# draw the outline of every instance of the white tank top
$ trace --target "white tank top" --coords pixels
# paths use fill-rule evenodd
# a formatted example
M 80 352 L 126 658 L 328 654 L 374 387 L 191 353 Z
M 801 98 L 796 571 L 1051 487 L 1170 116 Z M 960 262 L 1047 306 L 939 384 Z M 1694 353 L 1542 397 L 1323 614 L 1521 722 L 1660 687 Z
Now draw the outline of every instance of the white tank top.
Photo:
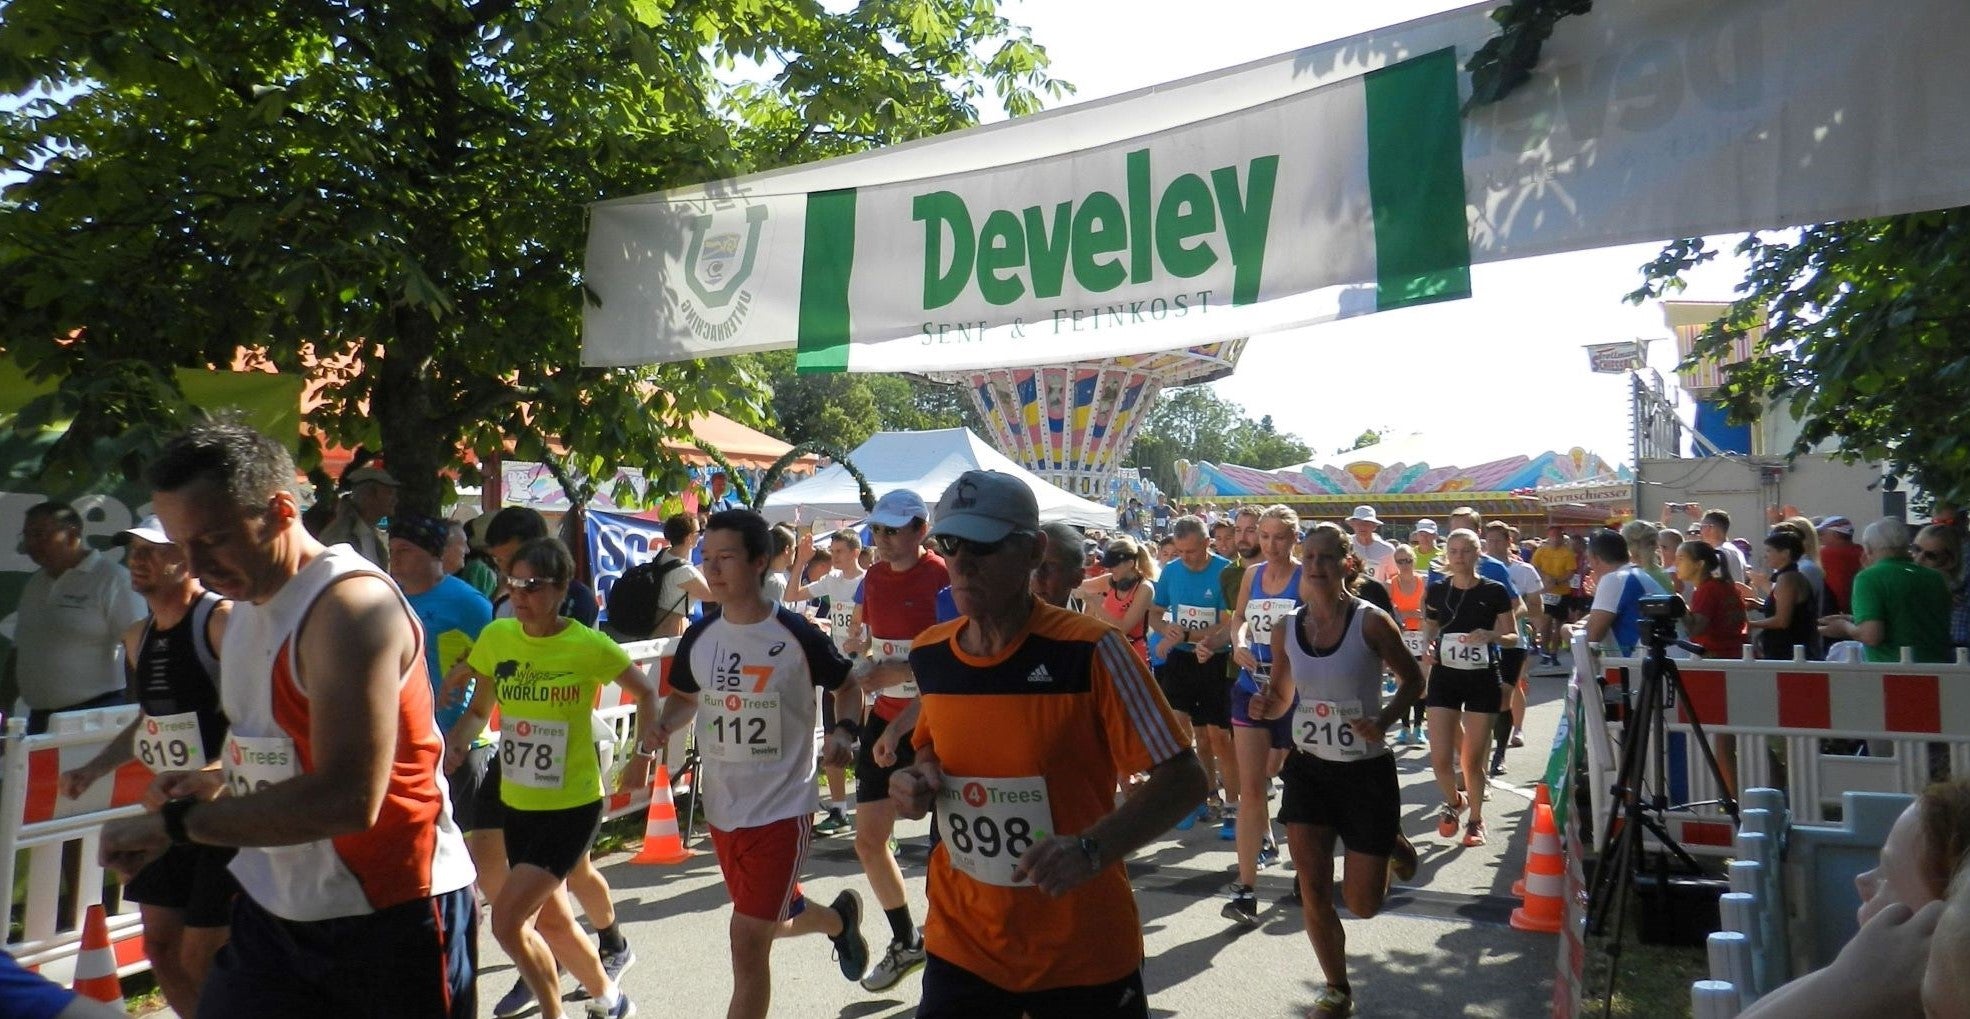
M 1352 744 L 1328 739 L 1317 741 L 1307 738 L 1306 723 L 1317 719 L 1320 704 L 1356 707 L 1362 716 L 1373 717 L 1381 708 L 1383 662 L 1379 654 L 1365 642 L 1362 622 L 1374 607 L 1354 597 L 1347 611 L 1347 622 L 1337 645 L 1323 655 L 1307 643 L 1304 620 L 1309 607 L 1303 605 L 1290 617 L 1291 635 L 1285 643 L 1293 684 L 1302 704 L 1295 712 L 1295 748 L 1329 759 L 1354 760 L 1390 754 L 1386 744 L 1362 747 L 1357 753 Z
M 398 736 L 384 801 L 376 823 L 362 832 L 291 846 L 240 848 L 230 867 L 246 892 L 262 907 L 286 920 L 306 922 L 361 915 L 468 886 L 476 875 L 463 840 L 449 812 L 448 791 L 442 772 L 443 736 L 436 731 L 420 630 L 414 613 L 388 576 L 345 544 L 328 549 L 294 576 L 264 605 L 236 602 L 221 651 L 221 700 L 231 728 L 222 756 L 231 789 L 243 795 L 310 770 L 312 759 L 309 695 L 299 684 L 295 641 L 299 625 L 322 592 L 338 580 L 364 573 L 388 582 L 420 637 L 399 687 Z

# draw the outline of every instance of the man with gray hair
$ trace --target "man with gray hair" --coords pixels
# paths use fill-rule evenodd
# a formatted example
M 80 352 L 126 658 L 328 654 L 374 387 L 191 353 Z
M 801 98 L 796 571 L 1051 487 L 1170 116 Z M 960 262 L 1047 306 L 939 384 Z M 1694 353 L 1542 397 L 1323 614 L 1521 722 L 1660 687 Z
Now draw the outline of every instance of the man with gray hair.
M 27 733 L 44 733 L 54 713 L 123 704 L 127 699 L 125 676 L 118 657 L 123 632 L 147 615 L 146 601 L 132 589 L 129 571 L 83 541 L 81 516 L 67 503 L 45 502 L 27 510 L 21 540 L 22 550 L 39 569 L 29 577 L 20 597 L 14 640 L 0 712 L 11 713 L 16 694 L 28 704 Z
M 1039 531 L 1047 536 L 1046 550 L 1032 573 L 1031 588 L 1035 597 L 1052 605 L 1068 607 L 1073 592 L 1083 581 L 1085 574 L 1085 561 L 1082 554 L 1084 539 L 1080 531 L 1067 523 L 1055 521 L 1042 524 Z
M 1851 597 L 1852 615 L 1827 616 L 1820 621 L 1821 634 L 1832 640 L 1856 640 L 1864 645 L 1867 662 L 1892 663 L 1900 660 L 1902 647 L 1911 648 L 1916 662 L 1946 662 L 1952 659 L 1949 638 L 1950 593 L 1948 581 L 1938 572 L 1918 565 L 1909 557 L 1909 530 L 1902 520 L 1889 516 L 1867 526 L 1862 535 L 1863 561 L 1868 564 L 1854 578 Z

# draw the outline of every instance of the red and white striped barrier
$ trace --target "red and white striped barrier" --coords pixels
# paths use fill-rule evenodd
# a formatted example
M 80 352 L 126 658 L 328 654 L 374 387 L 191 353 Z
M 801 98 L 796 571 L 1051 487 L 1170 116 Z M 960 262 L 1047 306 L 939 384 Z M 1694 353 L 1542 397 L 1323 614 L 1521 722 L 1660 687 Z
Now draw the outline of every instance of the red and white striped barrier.
M 1915 664 L 1904 650 L 1903 661 L 1892 663 L 1841 663 L 1752 659 L 1684 659 L 1676 662 L 1686 696 L 1677 699 L 1665 731 L 1690 733 L 1692 714 L 1711 735 L 1743 736 L 1737 756 L 1736 789 L 1781 785 L 1761 737 L 1780 737 L 1784 748 L 1784 782 L 1796 822 L 1819 823 L 1847 791 L 1917 794 L 1931 781 L 1930 745 L 1945 745 L 1952 775 L 1970 775 L 1970 656 L 1951 664 Z M 1693 852 L 1730 856 L 1734 834 L 1727 815 L 1715 808 L 1699 808 L 1666 818 L 1672 835 Z M 1683 754 L 1688 789 L 1681 799 L 1701 803 L 1721 796 L 1694 740 L 1686 738 Z M 1627 669 L 1631 686 L 1640 686 L 1641 658 L 1606 658 L 1597 670 L 1609 691 L 1620 689 L 1621 671 Z M 1868 740 L 1869 756 L 1822 753 L 1821 742 L 1828 739 Z M 1596 816 L 1607 816 L 1602 804 L 1596 803 Z
M 104 903 L 104 871 L 97 861 L 101 826 L 109 820 L 141 813 L 140 799 L 150 780 L 149 770 L 133 762 L 95 784 L 84 796 L 72 801 L 59 795 L 58 775 L 88 761 L 136 716 L 134 706 L 56 715 L 47 734 L 26 737 L 24 719 L 8 719 L 0 743 L 0 887 L 13 888 L 19 852 L 27 852 L 27 876 L 21 940 L 6 947 L 22 965 L 66 983 L 80 948 L 82 922 L 90 905 L 106 905 L 110 941 L 120 975 L 148 968 L 142 949 L 141 924 L 133 908 L 125 911 L 120 903 Z M 64 849 L 80 859 L 75 884 L 64 889 L 62 877 Z
M 141 813 L 140 800 L 152 777 L 144 766 L 132 761 L 95 784 L 84 796 L 72 801 L 59 795 L 59 774 L 87 762 L 136 715 L 134 706 L 55 715 L 48 734 L 26 737 L 24 719 L 8 719 L 0 743 L 0 888 L 13 888 L 18 851 L 28 853 L 22 939 L 5 947 L 22 965 L 67 983 L 80 949 L 81 923 L 89 905 L 105 904 L 111 941 L 120 976 L 149 968 L 143 953 L 141 922 L 133 906 L 103 902 L 104 870 L 97 862 L 101 827 L 109 821 Z M 595 707 L 599 738 L 613 732 L 616 745 L 634 739 L 637 707 L 634 698 L 612 683 L 599 690 Z M 624 645 L 631 658 L 658 682 L 660 696 L 669 694 L 668 671 L 678 640 L 668 638 Z M 605 806 L 606 818 L 646 813 L 652 792 L 645 789 L 611 794 Z M 75 887 L 64 889 L 61 874 L 64 845 L 76 844 L 81 866 Z M 674 734 L 665 761 L 674 766 L 682 762 L 689 731 Z M 614 749 L 605 741 L 605 774 Z M 57 922 L 64 915 L 75 919 L 64 927 Z

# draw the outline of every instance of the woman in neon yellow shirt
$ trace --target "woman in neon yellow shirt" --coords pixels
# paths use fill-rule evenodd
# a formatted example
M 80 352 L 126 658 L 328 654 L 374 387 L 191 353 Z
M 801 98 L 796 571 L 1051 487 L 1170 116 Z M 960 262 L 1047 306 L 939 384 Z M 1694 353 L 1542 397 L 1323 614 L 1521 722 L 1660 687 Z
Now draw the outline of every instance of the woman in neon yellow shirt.
M 657 689 L 614 640 L 558 612 L 573 575 L 573 558 L 558 539 L 540 538 L 526 542 L 513 554 L 507 579 L 515 618 L 493 620 L 481 633 L 466 663 L 477 684 L 471 703 L 448 737 L 447 758 L 461 760 L 474 735 L 482 731 L 496 701 L 501 714 L 500 747 L 496 761 L 509 873 L 493 902 L 493 932 L 542 1007 L 542 1019 L 561 1016 L 557 959 L 594 999 L 589 1014 L 621 1018 L 635 1009 L 603 970 L 596 948 L 577 926 L 561 889 L 570 871 L 588 851 L 599 827 L 604 799 L 601 769 L 590 719 L 598 688 L 612 680 L 637 696 L 640 748 L 623 777 L 624 787 L 649 784 L 658 711 Z

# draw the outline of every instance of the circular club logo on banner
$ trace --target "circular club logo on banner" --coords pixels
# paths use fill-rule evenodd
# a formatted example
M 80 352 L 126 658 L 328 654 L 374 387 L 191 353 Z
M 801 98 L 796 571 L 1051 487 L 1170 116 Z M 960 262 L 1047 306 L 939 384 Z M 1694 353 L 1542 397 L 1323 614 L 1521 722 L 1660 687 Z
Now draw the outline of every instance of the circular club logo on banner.
M 157 734 L 159 730 L 159 726 L 155 719 L 146 718 L 146 730 L 148 734 L 153 735 Z
M 980 783 L 970 782 L 963 787 L 962 797 L 967 804 L 974 808 L 982 808 L 987 800 L 987 794 L 985 789 Z
M 728 711 L 735 712 L 740 710 L 742 706 L 742 700 L 737 694 L 730 694 L 726 700 L 726 708 Z
M 1323 718 L 1329 715 L 1331 711 L 1330 707 L 1327 703 L 1323 702 L 1315 705 L 1315 711 L 1316 715 Z
M 236 765 L 242 763 L 243 759 L 243 752 L 240 744 L 234 743 L 231 748 L 233 761 Z
M 531 732 L 531 726 L 529 722 L 525 720 L 521 720 L 517 722 L 515 727 L 517 735 L 522 738 L 528 737 Z

